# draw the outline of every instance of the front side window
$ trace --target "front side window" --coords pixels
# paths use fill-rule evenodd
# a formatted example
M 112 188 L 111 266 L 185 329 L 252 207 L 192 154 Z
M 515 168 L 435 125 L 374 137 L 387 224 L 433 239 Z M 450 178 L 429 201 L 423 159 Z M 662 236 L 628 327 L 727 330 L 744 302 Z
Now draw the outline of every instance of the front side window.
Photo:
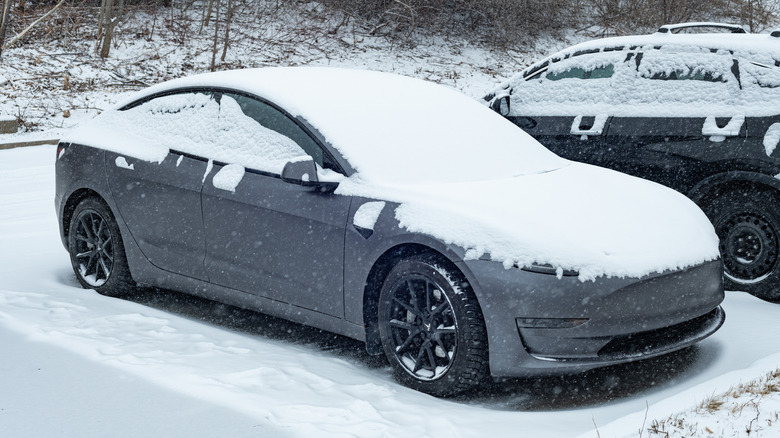
M 612 77 L 614 73 L 614 64 L 606 64 L 608 65 L 596 66 L 591 68 L 573 67 L 567 69 L 569 70 L 548 72 L 544 79 L 555 81 L 565 79 L 604 79 Z
M 244 143 L 256 143 L 256 153 L 267 157 L 269 162 L 285 160 L 303 155 L 310 155 L 319 166 L 325 167 L 323 152 L 319 145 L 294 121 L 289 117 L 269 104 L 253 98 L 239 94 L 226 92 L 221 97 L 221 129 L 225 130 L 228 123 L 239 131 Z M 277 162 L 273 167 L 279 167 Z

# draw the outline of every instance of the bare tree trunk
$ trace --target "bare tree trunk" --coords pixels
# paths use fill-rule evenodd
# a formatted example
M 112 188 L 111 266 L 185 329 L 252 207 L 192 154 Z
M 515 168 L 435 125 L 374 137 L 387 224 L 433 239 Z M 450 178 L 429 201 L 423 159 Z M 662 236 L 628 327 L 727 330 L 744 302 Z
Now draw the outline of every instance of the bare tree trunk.
M 10 18 L 10 8 L 12 0 L 0 0 L 0 19 L 0 58 L 2 55 L 2 51 L 5 41 L 5 37 L 6 31 Z
M 233 15 L 234 10 L 233 0 L 228 0 L 227 9 L 226 24 L 224 42 L 222 54 L 220 59 L 224 64 L 225 60 L 227 51 L 229 43 L 229 37 L 230 27 Z
M 219 18 L 220 4 L 220 0 L 216 0 L 216 16 L 214 21 L 214 25 L 215 29 L 214 34 L 212 52 L 212 57 L 211 61 L 210 70 L 212 72 L 216 71 L 216 64 L 215 66 L 218 42 L 219 28 Z
M 199 33 L 201 32 L 204 27 L 208 27 L 214 4 L 214 0 L 209 0 L 208 5 L 205 11 L 203 19 L 202 19 L 200 28 Z
M 105 12 L 101 14 L 104 19 L 102 42 L 100 46 L 99 56 L 106 59 L 109 55 L 115 28 L 123 14 L 124 0 L 117 0 L 116 4 L 113 0 L 104 0 Z

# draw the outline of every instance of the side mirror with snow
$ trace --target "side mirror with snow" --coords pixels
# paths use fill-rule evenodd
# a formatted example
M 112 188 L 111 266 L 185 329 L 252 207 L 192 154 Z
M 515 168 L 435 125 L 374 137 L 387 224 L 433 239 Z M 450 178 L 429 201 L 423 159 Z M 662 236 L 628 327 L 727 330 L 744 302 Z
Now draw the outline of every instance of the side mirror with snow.
M 318 181 L 316 165 L 312 157 L 303 157 L 287 162 L 283 168 L 281 175 L 281 178 L 284 182 L 306 186 L 313 186 L 317 185 Z
M 510 111 L 510 96 L 507 94 L 500 94 L 493 99 L 490 104 L 490 108 L 498 113 L 503 116 L 508 116 Z
M 317 166 L 312 157 L 306 156 L 294 159 L 286 163 L 282 170 L 281 177 L 282 181 L 292 184 L 302 185 L 308 187 L 316 187 L 324 190 L 333 189 L 338 186 L 338 182 L 322 181 L 319 180 Z

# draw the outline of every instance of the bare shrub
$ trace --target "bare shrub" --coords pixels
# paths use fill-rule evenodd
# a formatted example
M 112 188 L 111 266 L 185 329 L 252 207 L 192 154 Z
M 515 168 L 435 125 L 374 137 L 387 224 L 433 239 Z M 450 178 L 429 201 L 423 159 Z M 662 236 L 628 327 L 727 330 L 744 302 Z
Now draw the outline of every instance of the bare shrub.
M 539 34 L 559 31 L 565 27 L 576 26 L 580 18 L 576 11 L 577 0 L 550 0 L 546 1 L 534 0 L 322 0 L 323 5 L 340 10 L 346 15 L 365 20 L 371 34 L 380 32 L 389 36 L 400 36 L 408 42 L 413 42 L 414 31 L 418 30 L 430 33 L 465 36 L 469 39 L 477 39 L 498 46 L 510 46 L 520 43 L 527 43 Z

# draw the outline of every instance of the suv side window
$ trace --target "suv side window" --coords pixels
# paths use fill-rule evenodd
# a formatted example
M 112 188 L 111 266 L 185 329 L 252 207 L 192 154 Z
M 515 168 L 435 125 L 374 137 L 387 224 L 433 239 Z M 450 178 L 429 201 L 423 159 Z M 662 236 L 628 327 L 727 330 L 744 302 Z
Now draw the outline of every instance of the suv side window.
M 567 70 L 556 72 L 549 72 L 545 77 L 546 80 L 555 81 L 563 79 L 603 79 L 612 77 L 614 73 L 614 64 L 608 64 L 606 65 L 593 67 L 588 69 L 580 67 L 573 67 Z
M 676 53 L 656 53 L 646 52 L 643 57 L 641 62 L 637 68 L 640 77 L 645 79 L 669 81 L 687 80 L 709 82 L 728 82 L 734 61 L 730 56 L 690 53 L 681 56 Z

